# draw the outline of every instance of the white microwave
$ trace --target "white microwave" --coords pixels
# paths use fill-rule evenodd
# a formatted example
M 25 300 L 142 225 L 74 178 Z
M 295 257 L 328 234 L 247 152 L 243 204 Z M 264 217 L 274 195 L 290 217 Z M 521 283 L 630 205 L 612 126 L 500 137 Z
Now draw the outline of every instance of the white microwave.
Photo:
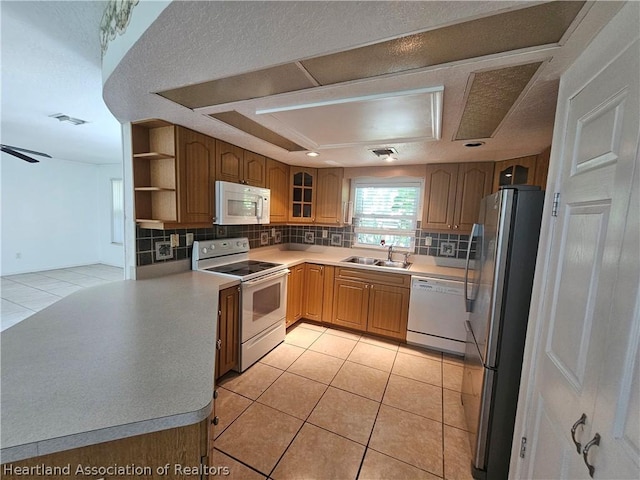
M 225 225 L 268 224 L 270 221 L 270 191 L 269 189 L 221 181 L 215 181 L 215 190 L 216 214 L 214 220 L 214 224 Z

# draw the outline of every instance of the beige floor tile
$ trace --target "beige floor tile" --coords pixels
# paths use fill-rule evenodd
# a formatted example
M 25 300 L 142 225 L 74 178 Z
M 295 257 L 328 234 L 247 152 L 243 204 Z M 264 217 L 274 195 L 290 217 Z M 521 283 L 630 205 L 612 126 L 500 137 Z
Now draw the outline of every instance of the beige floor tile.
M 443 362 L 453 364 L 453 365 L 464 366 L 464 357 L 461 355 L 456 355 L 447 353 L 443 353 Z
M 369 344 L 378 346 L 392 350 L 397 351 L 399 347 L 399 343 L 392 340 L 388 340 L 380 338 L 371 337 L 364 335 L 360 339 L 360 341 Z
M 324 334 L 316 340 L 309 348 L 309 350 L 343 359 L 347 358 L 357 343 L 356 341 L 341 337 Z
M 344 360 L 319 353 L 307 350 L 289 367 L 287 371 L 328 385 L 335 376 L 343 364 Z
M 443 380 L 443 387 L 452 390 L 460 392 L 461 390 L 463 374 L 463 367 L 449 363 L 443 363 Z
M 352 351 L 347 360 L 389 372 L 391 371 L 396 354 L 393 350 L 362 342 L 358 342 Z
M 307 420 L 310 423 L 326 429 L 357 442 L 366 445 L 368 441 L 377 415 L 379 406 L 378 402 L 373 401 L 351 393 L 331 387 L 330 386 Z
M 384 405 L 381 405 L 380 411 L 376 420 L 369 448 L 388 455 L 439 476 L 443 476 L 442 428 L 442 424 L 420 416 Z
M 357 480 L 437 480 L 441 478 L 418 468 L 393 458 L 370 449 L 367 449 L 364 461 Z
M 285 343 L 281 343 L 264 357 L 259 362 L 284 370 L 286 370 L 306 349 L 297 346 Z
M 303 420 L 307 418 L 327 389 L 327 385 L 296 375 L 285 372 L 256 400 L 259 402 Z
M 464 430 L 468 430 L 463 407 L 461 400 L 460 392 L 455 392 L 447 389 L 443 389 L 443 420 L 445 424 Z
M 225 453 L 256 469 L 266 475 L 270 473 L 299 430 L 303 422 L 296 418 L 264 405 L 254 402 L 215 442 L 215 447 Z
M 369 367 L 351 362 L 346 361 L 331 383 L 332 386 L 354 393 L 379 402 L 382 400 L 383 395 L 389 375 L 389 373 Z
M 326 479 L 355 480 L 365 451 L 365 447 L 356 443 L 310 424 L 306 423 L 300 431 L 270 477 L 275 480 L 296 479 Z
M 361 335 L 357 334 L 357 333 L 331 328 L 329 328 L 325 333 L 327 334 L 341 337 L 346 338 L 357 341 L 361 338 Z
M 214 438 L 216 438 L 243 412 L 253 403 L 253 401 L 224 388 L 217 388 L 218 393 L 218 397 L 215 401 L 216 416 L 220 419 L 218 425 L 214 427 Z
M 444 428 L 444 461 L 445 479 L 456 480 L 472 480 L 471 469 L 471 456 L 469 442 L 468 433 L 459 429 L 445 425 Z
M 256 363 L 246 371 L 239 375 L 226 376 L 219 381 L 219 385 L 227 389 L 244 396 L 255 400 L 283 373 L 282 370 L 260 363 Z
M 260 474 L 239 462 L 219 451 L 215 449 L 209 452 L 209 464 L 212 469 L 216 468 L 217 475 L 214 475 L 213 478 L 219 477 L 232 480 L 264 480 L 266 477 Z M 226 475 L 227 469 L 229 473 Z
M 305 328 L 317 331 L 324 333 L 327 329 L 327 328 L 320 325 L 315 324 L 306 322 L 298 322 L 298 327 L 303 328 Z
M 319 338 L 322 334 L 322 332 L 312 330 L 305 328 L 300 328 L 297 324 L 295 327 L 287 332 L 285 339 L 285 343 L 291 344 L 303 348 L 307 348 Z
M 391 374 L 383 399 L 382 403 L 400 409 L 426 417 L 442 423 L 442 388 L 422 382 Z
M 407 354 L 398 353 L 392 371 L 392 373 L 438 386 L 442 386 L 442 362 Z
M 437 361 L 441 361 L 443 356 L 442 352 L 437 351 L 424 348 L 421 348 L 417 346 L 405 345 L 400 345 L 399 350 L 400 353 L 422 357 Z

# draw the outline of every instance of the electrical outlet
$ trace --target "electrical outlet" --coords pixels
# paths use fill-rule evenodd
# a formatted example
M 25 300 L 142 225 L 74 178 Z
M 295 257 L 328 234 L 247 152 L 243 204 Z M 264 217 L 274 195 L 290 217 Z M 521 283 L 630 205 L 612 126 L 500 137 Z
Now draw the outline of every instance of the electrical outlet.
M 170 237 L 170 243 L 171 247 L 178 247 L 179 245 L 179 234 L 171 234 Z
M 194 234 L 192 233 L 186 233 L 186 246 L 190 246 L 193 244 L 194 240 Z
M 327 239 L 328 237 L 328 230 L 324 230 L 323 228 L 322 233 L 322 237 L 323 239 Z
M 430 247 L 428 246 L 432 246 L 432 237 L 428 236 L 429 237 L 425 237 L 424 241 L 424 245 Z

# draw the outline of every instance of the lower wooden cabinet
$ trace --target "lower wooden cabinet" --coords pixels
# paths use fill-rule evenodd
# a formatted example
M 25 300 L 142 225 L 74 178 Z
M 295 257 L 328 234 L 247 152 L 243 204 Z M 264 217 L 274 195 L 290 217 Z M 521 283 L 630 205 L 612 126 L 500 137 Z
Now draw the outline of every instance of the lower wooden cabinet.
M 300 264 L 290 268 L 290 272 L 287 284 L 287 301 L 286 328 L 298 321 L 302 317 L 303 311 L 303 300 L 305 273 L 305 264 Z
M 354 329 L 373 333 L 406 341 L 408 314 L 410 277 L 405 275 L 337 267 L 335 275 L 333 298 L 333 311 L 331 323 Z
M 215 377 L 216 379 L 223 375 L 229 371 L 237 368 L 239 359 L 239 300 L 240 286 L 235 286 L 220 291 L 219 296 L 218 327 L 217 354 L 216 353 Z
M 323 308 L 324 272 L 325 266 L 311 263 L 306 263 L 305 268 L 303 306 L 302 317 L 311 320 L 318 321 L 322 321 Z

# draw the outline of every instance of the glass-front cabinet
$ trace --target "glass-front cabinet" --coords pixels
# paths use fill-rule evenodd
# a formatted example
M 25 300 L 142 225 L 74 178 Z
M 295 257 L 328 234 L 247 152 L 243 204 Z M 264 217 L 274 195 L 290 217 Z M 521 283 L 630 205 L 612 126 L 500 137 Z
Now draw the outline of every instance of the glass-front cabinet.
M 291 167 L 290 173 L 291 181 L 291 201 L 290 222 L 310 223 L 314 221 L 315 217 L 315 211 L 314 207 L 315 203 L 317 176 L 317 169 L 300 167 Z

